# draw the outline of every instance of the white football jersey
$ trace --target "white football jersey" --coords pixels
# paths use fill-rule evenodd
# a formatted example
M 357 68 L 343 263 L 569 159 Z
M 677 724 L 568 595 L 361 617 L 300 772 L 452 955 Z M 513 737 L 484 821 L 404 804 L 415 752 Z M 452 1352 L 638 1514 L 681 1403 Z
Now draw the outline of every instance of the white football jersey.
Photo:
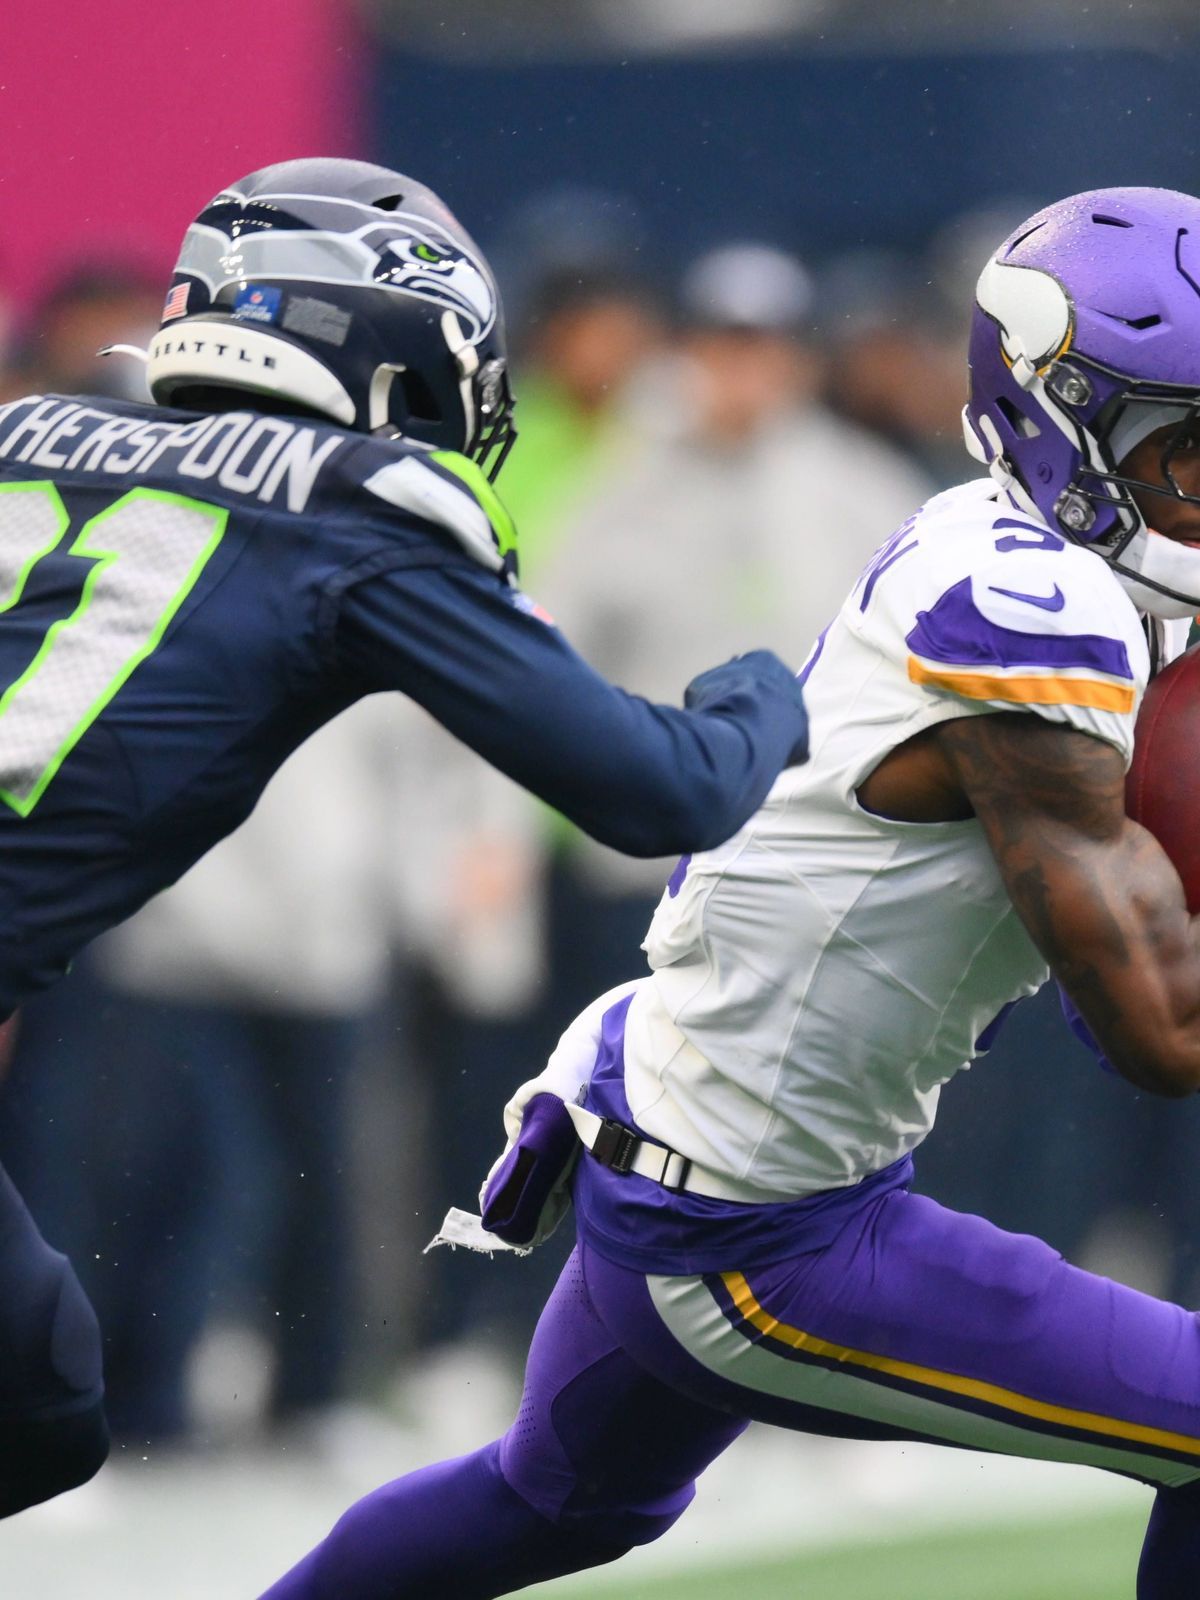
M 646 1132 L 767 1200 L 852 1185 L 910 1152 L 930 1130 L 941 1085 L 981 1050 L 980 1040 L 1005 1006 L 1042 985 L 1048 970 L 1008 899 L 979 822 L 907 824 L 868 813 L 856 800 L 856 789 L 887 753 L 923 729 L 953 718 L 1019 710 L 1092 734 L 1131 758 L 1136 711 L 1151 668 L 1141 619 L 1105 563 L 1010 504 L 988 480 L 939 494 L 880 548 L 802 672 L 811 725 L 811 760 L 782 774 L 758 814 L 726 845 L 696 857 L 673 877 L 644 942 L 652 973 L 632 1002 L 625 1036 L 625 1081 L 631 1112 Z

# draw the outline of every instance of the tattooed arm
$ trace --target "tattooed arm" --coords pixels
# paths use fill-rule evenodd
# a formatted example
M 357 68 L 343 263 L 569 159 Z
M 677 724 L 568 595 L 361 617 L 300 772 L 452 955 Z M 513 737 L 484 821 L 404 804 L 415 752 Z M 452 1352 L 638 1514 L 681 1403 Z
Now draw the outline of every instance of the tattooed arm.
M 1200 1089 L 1200 928 L 1188 914 L 1179 877 L 1154 837 L 1124 815 L 1124 769 L 1117 751 L 1098 739 L 1019 713 L 998 713 L 944 723 L 936 736 L 940 752 L 982 824 L 1015 907 L 1057 977 L 1067 989 L 1111 1063 L 1138 1087 L 1166 1096 L 1183 1096 Z

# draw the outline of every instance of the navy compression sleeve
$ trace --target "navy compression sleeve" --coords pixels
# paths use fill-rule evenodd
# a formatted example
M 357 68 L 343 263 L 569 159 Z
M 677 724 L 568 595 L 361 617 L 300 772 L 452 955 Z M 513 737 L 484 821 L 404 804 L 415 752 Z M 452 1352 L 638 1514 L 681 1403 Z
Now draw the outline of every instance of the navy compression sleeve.
M 728 682 L 706 673 L 700 709 L 691 712 L 652 704 L 610 685 L 582 660 L 557 629 L 522 608 L 521 597 L 484 569 L 455 564 L 387 571 L 346 588 L 340 607 L 336 647 L 343 670 L 374 688 L 398 688 L 419 703 L 461 741 L 600 841 L 635 856 L 668 855 L 711 848 L 731 835 L 760 805 L 781 767 L 802 756 L 807 731 L 800 689 L 789 670 L 767 651 L 742 657 L 728 669 Z

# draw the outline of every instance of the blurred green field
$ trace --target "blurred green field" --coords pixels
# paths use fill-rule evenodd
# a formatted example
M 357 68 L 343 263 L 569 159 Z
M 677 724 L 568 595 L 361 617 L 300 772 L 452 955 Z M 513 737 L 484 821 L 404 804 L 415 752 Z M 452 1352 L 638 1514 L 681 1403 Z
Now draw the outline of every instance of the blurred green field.
M 687 1571 L 676 1576 L 620 1582 L 618 1566 L 600 1577 L 546 1585 L 536 1592 L 572 1600 L 610 1600 L 618 1593 L 626 1600 L 839 1600 L 1133 1600 L 1136 1565 L 1146 1513 L 1122 1508 L 1113 1514 L 1079 1516 L 975 1530 L 967 1529 L 852 1547 L 829 1548 Z

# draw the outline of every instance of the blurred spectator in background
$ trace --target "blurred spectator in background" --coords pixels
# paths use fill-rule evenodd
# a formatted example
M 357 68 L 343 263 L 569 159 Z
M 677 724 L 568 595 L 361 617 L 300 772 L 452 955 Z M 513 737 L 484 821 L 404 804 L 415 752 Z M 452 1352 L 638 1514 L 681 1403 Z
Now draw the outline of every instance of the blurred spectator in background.
M 408 799 L 424 848 L 406 867 L 405 959 L 401 968 L 400 1014 L 406 1053 L 427 1094 L 420 1213 L 431 1237 L 449 1206 L 474 1203 L 468 1184 L 486 1170 L 495 1154 L 497 1108 L 556 1037 L 565 1014 L 546 992 L 544 836 L 555 820 L 499 775 L 472 761 L 430 722 L 419 763 L 424 793 Z M 652 288 L 626 264 L 636 254 L 619 204 L 598 197 L 569 192 L 539 201 L 513 230 L 524 240 L 518 289 L 518 438 L 497 487 L 519 530 L 522 583 L 536 596 L 540 577 L 570 525 L 640 447 L 638 394 L 642 376 L 663 350 L 664 320 Z M 521 1354 L 570 1241 L 566 1240 L 491 1275 L 464 1254 L 438 1250 L 429 1257 L 414 1327 L 420 1357 L 403 1401 L 410 1413 L 436 1411 L 445 1430 L 465 1399 L 475 1413 L 462 1437 L 468 1443 L 481 1408 L 491 1404 L 500 1419 L 515 1397 Z
M 501 492 L 520 532 L 521 579 L 527 586 L 536 579 L 576 508 L 587 503 L 596 483 L 629 443 L 634 425 L 629 398 L 646 363 L 661 349 L 665 335 L 663 311 L 648 266 L 648 242 L 635 207 L 625 195 L 561 184 L 534 196 L 509 219 L 493 252 L 510 317 L 520 407 L 517 443 L 505 466 Z
M 577 509 L 587 503 L 601 477 L 631 443 L 632 420 L 627 402 L 630 382 L 661 346 L 663 331 L 661 314 L 646 284 L 613 268 L 580 264 L 555 268 L 532 291 L 522 345 L 518 442 L 504 470 L 503 497 L 519 528 L 523 580 L 532 582 L 552 554 L 555 541 Z
M 707 652 L 729 657 L 764 639 L 798 667 L 870 554 L 924 496 L 927 483 L 894 449 L 834 414 L 820 401 L 821 361 L 810 332 L 814 315 L 813 280 L 797 259 L 753 242 L 717 248 L 693 263 L 682 280 L 677 350 L 643 388 L 636 445 L 607 474 L 560 535 L 536 592 L 593 662 L 631 690 L 647 695 Z M 551 997 L 559 1022 L 591 994 L 640 970 L 639 944 L 670 864 L 617 860 L 613 854 L 574 834 L 555 857 L 550 908 Z
M 105 346 L 121 343 L 144 348 L 161 323 L 163 293 L 161 277 L 133 263 L 107 258 L 80 264 L 52 283 L 19 333 L 4 384 L 6 398 L 32 393 L 95 394 L 137 400 L 148 399 L 139 363 L 108 359 L 98 353 Z
M 980 263 L 988 258 L 993 239 L 1005 237 L 1024 219 L 1039 210 L 1043 200 L 1029 196 L 1002 198 L 964 212 L 946 222 L 918 254 L 879 247 L 852 251 L 827 262 L 822 275 L 821 300 L 829 354 L 828 395 L 840 413 L 882 435 L 915 459 L 940 489 L 963 481 L 970 470 L 963 448 L 961 413 L 966 400 L 965 344 Z
M 964 453 L 961 416 L 966 397 L 964 374 L 966 316 L 956 314 L 927 281 L 920 263 L 890 251 L 862 251 L 834 259 L 821 280 L 827 335 L 829 401 L 840 414 L 882 436 L 913 459 L 939 489 L 962 481 L 970 469 Z
M 479 1180 L 495 1157 L 497 1111 L 543 1045 L 532 1026 L 545 977 L 541 852 L 542 812 L 508 780 L 480 781 L 478 760 L 423 714 L 408 735 L 400 814 L 420 849 L 398 845 L 393 869 L 401 892 L 389 1062 L 402 1073 L 404 1087 L 394 1159 L 409 1179 L 407 1292 L 400 1307 L 404 1327 L 399 1352 L 394 1338 L 390 1357 L 406 1356 L 393 1390 L 397 1408 L 406 1421 L 468 1448 L 488 1423 L 509 1419 L 519 1394 L 521 1343 L 531 1330 L 554 1262 L 544 1266 L 533 1256 L 493 1267 L 466 1252 L 440 1250 L 420 1256 L 451 1205 L 474 1207 Z M 370 1218 L 369 1250 L 375 1266 L 392 1262 L 400 1214 Z

